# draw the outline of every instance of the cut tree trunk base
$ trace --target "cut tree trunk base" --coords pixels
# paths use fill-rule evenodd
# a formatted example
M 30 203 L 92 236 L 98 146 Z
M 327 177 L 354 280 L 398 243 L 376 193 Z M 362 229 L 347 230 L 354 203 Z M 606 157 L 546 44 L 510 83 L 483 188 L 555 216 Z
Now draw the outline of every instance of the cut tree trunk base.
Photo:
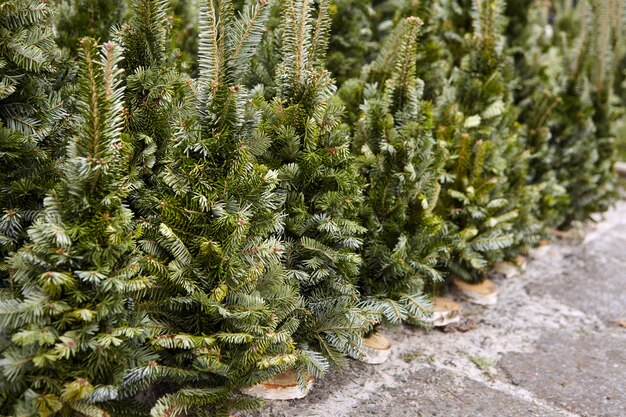
M 511 278 L 521 274 L 518 268 L 514 263 L 508 262 L 503 261 L 495 263 L 493 267 L 492 272 L 503 276 L 506 278 Z
M 515 263 L 520 271 L 523 272 L 525 272 L 527 268 L 527 260 L 525 256 L 524 256 L 521 255 L 516 257 Z
M 548 231 L 551 235 L 559 239 L 566 240 L 584 240 L 584 233 L 580 230 L 574 228 L 570 230 L 564 230 L 566 231 L 550 228 L 549 227 Z
M 488 279 L 483 280 L 480 284 L 471 284 L 457 278 L 453 279 L 454 284 L 461 294 L 469 301 L 477 305 L 490 306 L 497 304 L 498 294 L 498 289 L 495 283 Z
M 392 345 L 388 339 L 379 333 L 375 333 L 363 340 L 362 356 L 356 360 L 369 364 L 382 364 L 390 357 Z
M 269 380 L 249 388 L 243 389 L 242 392 L 247 395 L 256 396 L 269 400 L 288 400 L 304 398 L 309 392 L 313 385 L 313 380 L 312 378 L 307 381 L 304 391 L 298 384 L 295 373 L 291 370 L 289 370 Z
M 519 255 L 521 256 L 517 256 L 514 262 L 508 262 L 504 261 L 495 263 L 492 272 L 502 275 L 506 278 L 512 278 L 519 275 L 526 270 L 527 264 L 526 257 Z
M 615 169 L 618 175 L 623 178 L 626 178 L 626 162 L 622 162 L 620 161 L 615 163 Z
M 429 321 L 432 326 L 437 327 L 443 327 L 460 321 L 461 317 L 461 308 L 460 304 L 447 297 L 433 297 L 433 313 L 432 317 Z
M 531 258 L 538 259 L 542 258 L 546 256 L 550 249 L 550 243 L 552 243 L 548 240 L 541 240 L 538 246 L 534 248 L 529 251 L 529 255 Z

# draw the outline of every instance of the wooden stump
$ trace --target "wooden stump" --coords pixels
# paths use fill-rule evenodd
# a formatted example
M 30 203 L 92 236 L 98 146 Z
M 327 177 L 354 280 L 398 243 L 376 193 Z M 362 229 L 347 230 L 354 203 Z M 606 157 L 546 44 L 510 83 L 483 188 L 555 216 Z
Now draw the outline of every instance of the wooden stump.
M 531 258 L 538 259 L 542 258 L 546 256 L 550 249 L 550 244 L 551 244 L 550 240 L 545 239 L 540 241 L 538 246 L 534 248 L 529 251 L 529 255 Z
M 431 325 L 435 327 L 443 327 L 447 325 L 459 322 L 461 318 L 461 308 L 460 304 L 449 298 L 445 297 L 433 297 L 433 314 L 431 319 L 429 320 Z
M 615 163 L 615 168 L 617 175 L 623 178 L 626 178 L 626 163 L 621 161 Z
M 368 337 L 363 339 L 362 356 L 355 359 L 368 364 L 382 364 L 388 359 L 391 353 L 392 344 L 388 339 L 379 333 L 374 333 Z
M 306 382 L 304 390 L 300 387 L 297 381 L 296 376 L 292 369 L 285 372 L 267 381 L 261 383 L 249 388 L 243 389 L 242 392 L 247 395 L 256 396 L 269 400 L 288 400 L 304 398 L 309 392 L 313 385 L 313 379 L 311 378 Z
M 527 268 L 527 258 L 524 256 L 520 255 L 516 257 L 515 262 L 518 268 L 521 272 L 525 272 Z
M 503 261 L 495 263 L 492 269 L 492 272 L 503 276 L 506 278 L 512 278 L 520 274 L 519 267 L 512 263 Z
M 476 284 L 471 284 L 457 278 L 453 279 L 454 284 L 461 294 L 469 301 L 477 305 L 490 306 L 497 304 L 498 294 L 498 289 L 495 283 L 487 278 L 480 283 Z

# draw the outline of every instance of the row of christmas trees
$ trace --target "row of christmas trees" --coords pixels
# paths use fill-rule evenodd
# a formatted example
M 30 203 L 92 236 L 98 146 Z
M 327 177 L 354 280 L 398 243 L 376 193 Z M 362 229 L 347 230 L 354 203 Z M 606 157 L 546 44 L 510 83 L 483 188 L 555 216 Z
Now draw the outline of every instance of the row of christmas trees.
M 445 293 L 450 278 L 479 303 L 487 274 L 498 261 L 515 260 L 548 236 L 548 228 L 564 229 L 607 207 L 617 192 L 613 175 L 614 129 L 624 104 L 623 0 L 427 0 L 423 1 L 305 0 L 198 1 L 136 0 L 129 2 L 6 0 L 0 1 L 0 256 L 2 342 L 0 414 L 10 416 L 227 416 L 231 409 L 254 409 L 260 401 L 240 391 L 291 370 L 300 385 L 368 352 L 364 345 L 380 323 L 433 325 L 433 296 Z M 99 36 L 103 44 L 82 35 Z

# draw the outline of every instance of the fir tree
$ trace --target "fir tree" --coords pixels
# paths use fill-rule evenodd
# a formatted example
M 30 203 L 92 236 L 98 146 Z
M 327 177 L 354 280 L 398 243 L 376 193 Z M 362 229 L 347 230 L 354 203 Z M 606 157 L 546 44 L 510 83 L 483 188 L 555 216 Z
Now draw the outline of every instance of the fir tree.
M 610 86 L 612 82 L 610 77 L 611 59 L 611 40 L 612 26 L 600 27 L 596 25 L 606 20 L 608 4 L 599 2 L 594 8 L 587 0 L 574 5 L 567 1 L 556 3 L 557 13 L 555 42 L 561 51 L 565 70 L 562 79 L 562 104 L 558 106 L 558 120 L 551 128 L 555 154 L 560 156 L 554 163 L 553 168 L 560 183 L 566 188 L 570 202 L 559 223 L 559 228 L 567 228 L 575 221 L 585 220 L 594 212 L 606 210 L 615 192 L 612 168 L 614 145 L 610 130 L 611 122 Z
M 345 364 L 345 354 L 360 355 L 361 336 L 369 327 L 368 316 L 357 305 L 359 298 L 357 287 L 361 259 L 358 252 L 362 242 L 363 227 L 359 223 L 358 214 L 361 198 L 355 162 L 350 151 L 350 134 L 341 123 L 341 106 L 333 95 L 335 87 L 329 73 L 324 67 L 330 25 L 329 6 L 325 0 L 315 6 L 310 2 L 299 0 L 288 0 L 283 5 L 280 31 L 282 40 L 281 59 L 275 83 L 278 89 L 276 98 L 267 101 L 262 98 L 266 95 L 260 88 L 257 94 L 256 105 L 263 110 L 262 134 L 270 145 L 263 159 L 270 167 L 278 170 L 279 186 L 285 197 L 285 264 L 290 274 L 299 284 L 307 308 L 299 311 L 302 324 L 297 335 L 301 347 L 310 357 L 302 359 L 308 370 L 318 377 L 327 366 L 327 362 L 340 365 Z M 312 353 L 309 349 L 321 352 L 323 359 Z
M 25 0 L 3 1 L 0 21 L 3 33 L 1 48 L 1 60 L 2 82 L 0 86 L 0 116 L 5 126 L 9 129 L 28 134 L 35 132 L 40 128 L 37 118 L 48 108 L 46 87 L 53 75 L 55 60 L 58 56 L 58 51 L 54 42 L 51 23 L 52 11 L 48 6 Z
M 623 106 L 615 95 L 614 84 L 619 62 L 624 54 L 624 17 L 626 9 L 626 2 L 619 0 L 599 1 L 591 1 L 593 13 L 593 43 L 590 58 L 592 62 L 590 69 L 590 79 L 593 83 L 592 98 L 595 108 L 593 119 L 596 129 L 596 136 L 598 152 L 600 163 L 596 165 L 592 175 L 599 177 L 600 193 L 599 199 L 590 210 L 603 212 L 609 209 L 610 205 L 617 197 L 617 190 L 616 177 L 613 168 L 616 159 L 615 150 L 615 123 L 623 110 Z
M 5 282 L 4 257 L 21 245 L 26 236 L 26 230 L 41 208 L 46 192 L 51 189 L 56 179 L 55 161 L 60 155 L 64 146 L 62 138 L 67 124 L 67 115 L 63 106 L 63 94 L 56 90 L 63 90 L 62 77 L 58 77 L 59 52 L 54 42 L 52 31 L 52 10 L 45 4 L 29 0 L 3 1 L 0 11 L 0 29 L 3 34 L 0 40 L 0 241 L 0 279 Z
M 546 129 L 542 125 L 547 119 L 537 119 L 532 127 L 524 124 L 525 120 L 520 118 L 520 113 L 516 104 L 514 93 L 520 83 L 509 45 L 500 28 L 500 35 L 504 45 L 500 57 L 500 70 L 504 87 L 503 103 L 505 103 L 498 126 L 499 139 L 505 146 L 499 149 L 508 164 L 504 172 L 508 182 L 506 197 L 509 202 L 509 209 L 518 211 L 512 226 L 514 242 L 506 251 L 505 257 L 512 260 L 518 255 L 524 254 L 531 248 L 537 245 L 541 239 L 546 237 L 544 222 L 546 212 L 553 211 L 559 202 L 563 202 L 564 191 L 551 173 L 541 173 L 544 175 L 532 175 L 532 164 L 542 157 L 542 145 Z M 493 15 L 494 22 L 504 21 L 503 9 Z
M 504 173 L 508 182 L 508 188 L 505 192 L 511 210 L 516 210 L 517 214 L 512 227 L 514 242 L 505 252 L 505 258 L 513 260 L 519 255 L 525 254 L 541 240 L 547 237 L 544 222 L 546 214 L 557 209 L 559 203 L 563 203 L 565 192 L 550 172 L 533 175 L 533 165 L 542 157 L 544 138 L 546 127 L 541 125 L 548 119 L 537 118 L 533 126 L 529 126 L 521 115 L 515 94 L 522 81 L 515 65 L 515 57 L 512 53 L 510 42 L 519 42 L 519 39 L 511 40 L 504 38 L 504 32 L 500 32 L 503 44 L 503 50 L 500 57 L 500 70 L 505 90 L 503 97 L 504 107 L 498 129 L 500 140 L 506 144 L 506 148 L 501 148 L 502 155 L 508 163 Z M 494 19 L 505 20 L 502 9 Z M 539 110 L 531 107 L 530 112 Z M 507 30 L 512 30 L 511 26 L 507 25 Z M 533 92 L 538 91 L 532 88 L 528 89 Z M 509 7 L 508 2 L 502 7 Z M 523 10 L 529 10 L 526 5 Z
M 455 65 L 459 65 L 459 59 L 463 56 L 467 43 L 464 39 L 465 35 L 471 28 L 468 19 L 467 4 L 459 4 L 458 0 L 437 0 L 403 1 L 398 5 L 396 1 L 389 0 L 386 7 L 380 6 L 386 13 L 386 19 L 396 22 L 403 18 L 414 16 L 419 18 L 425 23 L 422 27 L 417 57 L 417 76 L 424 81 L 424 98 L 434 102 L 439 97 Z
M 563 66 L 562 56 L 558 47 L 552 43 L 553 32 L 550 22 L 551 17 L 550 4 L 544 1 L 518 1 L 507 4 L 507 14 L 511 20 L 508 33 L 512 43 L 510 51 L 514 58 L 518 80 L 515 91 L 515 101 L 518 108 L 518 119 L 523 125 L 521 137 L 531 154 L 526 173 L 519 173 L 527 177 L 529 184 L 536 187 L 539 197 L 534 215 L 550 227 L 558 227 L 570 201 L 565 189 L 559 182 L 552 168 L 559 158 L 554 145 L 551 128 L 557 123 L 559 110 L 562 103 L 562 88 Z
M 2 411 L 7 415 L 36 416 L 70 415 L 103 416 L 115 410 L 112 403 L 118 398 L 117 388 L 127 368 L 147 362 L 152 356 L 141 347 L 149 328 L 145 316 L 133 312 L 131 297 L 147 287 L 150 281 L 142 276 L 133 235 L 132 215 L 122 202 L 126 192 L 125 179 L 127 165 L 121 141 L 121 130 L 123 118 L 119 70 L 120 47 L 111 43 L 104 44 L 100 57 L 94 40 L 85 39 L 82 43 L 78 101 L 80 129 L 70 141 L 67 160 L 64 164 L 60 182 L 46 198 L 44 211 L 29 231 L 28 243 L 8 260 L 12 279 L 13 296 L 0 303 L 0 326 L 9 333 L 11 341 L 2 353 L 3 397 Z
M 364 70 L 363 81 L 357 81 L 361 93 L 355 93 L 348 82 L 344 86 L 349 94 L 364 97 L 360 119 L 355 129 L 354 151 L 357 155 L 361 176 L 364 181 L 365 202 L 361 217 L 367 231 L 363 248 L 363 262 L 361 288 L 366 309 L 376 311 L 389 322 L 398 323 L 405 321 L 420 323 L 430 307 L 423 288 L 441 280 L 440 267 L 447 256 L 448 248 L 445 236 L 447 232 L 443 219 L 433 214 L 441 187 L 439 181 L 443 173 L 443 151 L 433 137 L 433 120 L 430 110 L 430 103 L 422 100 L 423 82 L 416 77 L 416 61 L 418 34 L 422 22 L 415 16 L 401 21 L 390 36 L 377 59 Z
M 614 158 L 614 133 L 611 127 L 617 116 L 612 95 L 613 75 L 615 71 L 612 51 L 618 46 L 624 5 L 621 1 L 601 2 L 581 2 L 577 5 L 569 1 L 556 2 L 553 6 L 537 0 L 529 9 L 508 10 L 517 20 L 531 23 L 520 33 L 525 40 L 517 49 L 517 67 L 522 77 L 522 84 L 518 94 L 521 119 L 527 123 L 527 145 L 533 152 L 529 175 L 531 182 L 539 186 L 542 196 L 539 206 L 540 216 L 552 227 L 568 228 L 574 220 L 584 220 L 593 212 L 606 210 L 614 194 L 614 176 L 611 169 Z M 556 23 L 551 24 L 556 13 Z
M 373 56 L 377 46 L 376 13 L 371 2 L 363 0 L 340 0 L 328 5 L 328 17 L 330 21 L 329 36 L 325 64 L 335 78 L 338 85 L 352 77 L 358 77 L 362 68 Z M 281 52 L 283 43 L 284 31 L 283 19 L 284 13 L 284 5 L 281 1 L 271 2 L 270 15 L 264 37 L 259 49 L 253 58 L 252 71 L 251 75 L 247 80 L 247 84 L 251 87 L 261 84 L 266 98 L 275 97 L 278 93 L 277 79 L 276 75 L 281 64 Z
M 509 186 L 505 191 L 508 202 L 508 211 L 518 213 L 513 219 L 512 225 L 513 243 L 504 253 L 504 258 L 513 261 L 517 256 L 526 254 L 528 250 L 538 245 L 541 240 L 546 238 L 546 234 L 543 213 L 541 203 L 550 204 L 550 208 L 554 207 L 550 200 L 559 198 L 563 193 L 562 187 L 558 186 L 553 176 L 538 177 L 534 181 L 529 179 L 529 167 L 532 160 L 532 152 L 527 143 L 527 126 L 517 123 L 518 112 L 513 103 L 509 102 L 499 129 L 502 138 L 506 145 L 501 155 L 508 163 L 504 172 Z
M 497 1 L 472 0 L 472 34 L 465 37 L 466 51 L 452 75 L 437 103 L 437 134 L 439 139 L 448 142 L 451 152 L 447 165 L 448 179 L 443 191 L 438 210 L 454 224 L 458 231 L 459 243 L 456 253 L 448 264 L 450 271 L 461 278 L 470 281 L 480 281 L 493 262 L 503 257 L 503 250 L 514 244 L 516 240 L 513 230 L 514 221 L 519 214 L 511 185 L 507 176 L 507 163 L 523 156 L 518 146 L 516 132 L 511 122 L 509 90 L 503 71 L 505 65 L 502 12 L 503 2 Z
M 148 390 L 152 416 L 227 416 L 231 408 L 248 408 L 258 405 L 258 400 L 242 396 L 237 390 L 264 381 L 292 366 L 298 359 L 291 336 L 299 325 L 292 312 L 298 305 L 297 288 L 289 283 L 282 265 L 283 247 L 278 238 L 283 229 L 282 196 L 276 192 L 277 173 L 256 162 L 256 155 L 263 151 L 265 140 L 255 130 L 259 117 L 250 106 L 251 95 L 241 83 L 249 71 L 251 55 L 260 41 L 268 11 L 266 2 L 247 4 L 237 18 L 230 0 L 202 2 L 199 17 L 199 79 L 191 85 L 193 95 L 182 94 L 179 108 L 166 107 L 164 117 L 150 108 L 150 99 L 134 101 L 137 93 L 134 77 L 147 71 L 170 74 L 166 65 L 148 59 L 149 67 L 139 66 L 129 80 L 131 112 L 149 112 L 169 128 L 152 131 L 152 125 L 130 125 L 138 149 L 145 148 L 146 141 L 138 136 L 148 134 L 163 152 L 163 157 L 157 156 L 155 166 L 146 170 L 150 179 L 142 189 L 139 207 L 142 218 L 139 246 L 144 253 L 143 264 L 156 278 L 157 286 L 150 292 L 150 299 L 139 306 L 165 329 L 151 341 L 151 346 L 160 356 L 155 362 L 131 371 L 125 379 L 123 391 L 129 395 Z M 161 51 L 164 37 L 161 24 L 165 1 L 135 1 L 136 16 L 122 36 L 133 57 L 143 50 Z M 163 93 L 150 85 L 145 91 L 149 98 Z

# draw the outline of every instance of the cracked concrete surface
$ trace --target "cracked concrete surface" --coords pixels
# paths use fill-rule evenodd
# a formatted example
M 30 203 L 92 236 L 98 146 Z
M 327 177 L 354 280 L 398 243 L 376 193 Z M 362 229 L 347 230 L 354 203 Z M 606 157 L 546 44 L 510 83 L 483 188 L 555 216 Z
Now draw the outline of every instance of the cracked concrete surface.
M 586 228 L 584 240 L 555 241 L 543 257 L 529 260 L 527 273 L 514 278 L 495 278 L 501 290 L 497 306 L 486 308 L 463 302 L 464 318 L 475 321 L 476 327 L 466 332 L 425 331 L 409 326 L 387 329 L 384 333 L 395 343 L 391 359 L 383 365 L 367 365 L 351 360 L 349 369 L 331 372 L 324 380 L 318 381 L 309 395 L 303 400 L 270 402 L 259 412 L 240 415 L 244 417 L 288 417 L 433 416 L 448 417 L 579 416 L 626 417 L 626 328 L 619 326 L 619 320 L 626 320 L 626 202 L 620 202 L 596 224 Z

